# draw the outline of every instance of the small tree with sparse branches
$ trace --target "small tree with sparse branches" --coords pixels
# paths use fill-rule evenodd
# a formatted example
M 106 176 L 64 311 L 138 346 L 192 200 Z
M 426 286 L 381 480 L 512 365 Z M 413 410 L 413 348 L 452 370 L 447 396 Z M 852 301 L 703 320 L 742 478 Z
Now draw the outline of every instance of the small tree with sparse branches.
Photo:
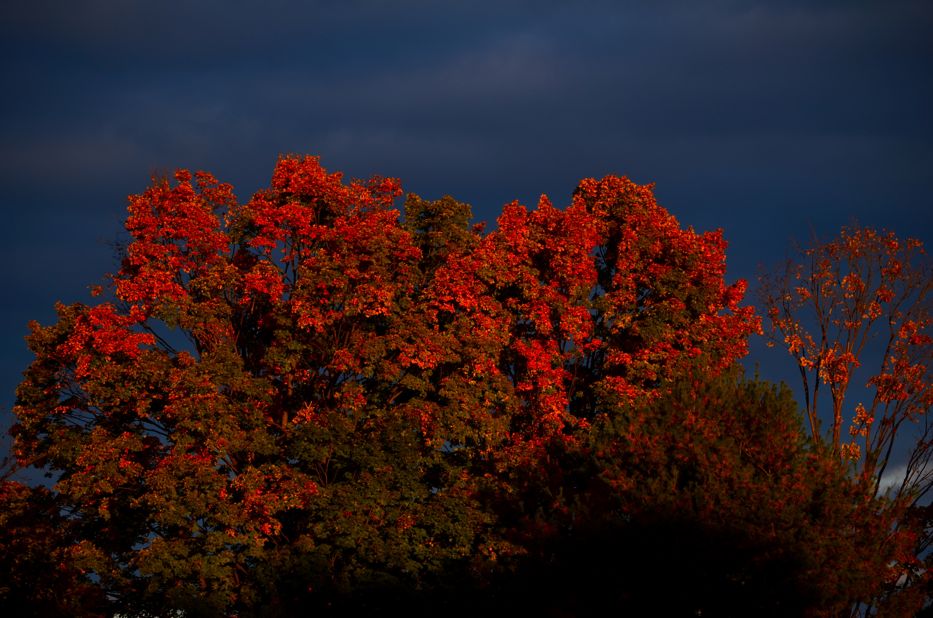
M 933 425 L 929 416 L 933 402 L 933 337 L 933 269 L 921 242 L 916 239 L 899 240 L 894 233 L 866 228 L 844 228 L 838 238 L 802 249 L 798 261 L 789 261 L 781 273 L 762 276 L 762 299 L 770 322 L 769 345 L 783 345 L 795 360 L 804 390 L 806 415 L 812 440 L 821 448 L 853 463 L 856 473 L 872 496 L 882 490 L 882 478 L 891 470 L 899 452 L 907 451 L 903 476 L 889 490 L 897 508 L 904 509 L 900 524 L 918 528 L 918 552 L 913 565 L 904 565 L 906 572 L 919 576 L 916 560 L 929 543 L 925 518 L 915 517 L 933 485 Z M 854 404 L 848 396 L 856 376 L 863 377 L 871 400 Z M 822 406 L 827 399 L 830 407 L 828 416 Z M 828 418 L 830 425 L 826 430 L 821 422 Z

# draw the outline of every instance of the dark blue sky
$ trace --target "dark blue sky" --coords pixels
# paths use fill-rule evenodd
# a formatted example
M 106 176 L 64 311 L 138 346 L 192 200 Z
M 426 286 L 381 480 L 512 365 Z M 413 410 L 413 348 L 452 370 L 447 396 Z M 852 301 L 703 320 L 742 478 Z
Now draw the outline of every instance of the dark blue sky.
M 792 240 L 831 236 L 853 220 L 933 241 L 933 3 L 928 1 L 710 2 L 378 1 L 289 2 L 285 0 L 176 2 L 29 0 L 0 7 L 0 51 L 5 95 L 0 99 L 0 194 L 4 303 L 0 304 L 0 424 L 7 425 L 20 373 L 31 359 L 23 341 L 27 320 L 52 321 L 54 301 L 87 301 L 87 288 L 115 267 L 111 245 L 119 237 L 128 194 L 143 191 L 151 174 L 186 167 L 205 169 L 234 184 L 242 201 L 267 182 L 279 153 L 317 153 L 326 167 L 355 176 L 400 176 L 405 189 L 433 198 L 447 193 L 472 204 L 477 218 L 490 221 L 513 198 L 532 206 L 542 191 L 563 206 L 580 178 L 615 173 L 657 184 L 658 199 L 685 224 L 704 230 L 722 227 L 729 242 L 730 277 L 754 278 L 759 265 L 782 261 Z M 765 377 L 780 378 L 782 362 L 754 346 Z

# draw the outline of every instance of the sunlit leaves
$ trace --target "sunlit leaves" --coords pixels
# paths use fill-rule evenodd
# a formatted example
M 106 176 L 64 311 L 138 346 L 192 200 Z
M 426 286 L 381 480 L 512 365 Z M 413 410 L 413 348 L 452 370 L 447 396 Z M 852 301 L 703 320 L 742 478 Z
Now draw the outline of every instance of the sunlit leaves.
M 807 398 L 806 405 L 813 438 L 837 451 L 841 448 L 843 423 L 851 422 L 864 456 L 862 468 L 865 478 L 877 482 L 886 467 L 889 449 L 903 420 L 914 421 L 927 414 L 933 401 L 933 384 L 928 373 L 933 352 L 931 344 L 933 273 L 920 242 L 912 239 L 902 242 L 893 233 L 859 228 L 844 228 L 839 238 L 803 250 L 799 264 L 789 263 L 781 276 L 765 279 L 764 299 L 769 317 L 772 342 L 783 342 L 800 367 Z M 850 418 L 845 399 L 852 380 L 858 374 L 875 393 L 867 409 L 859 404 Z M 821 388 L 825 386 L 830 394 L 832 431 L 823 434 L 819 409 Z
M 805 403 L 812 439 L 820 446 L 851 463 L 871 495 L 882 490 L 882 477 L 893 468 L 897 452 L 907 452 L 906 463 L 896 486 L 889 491 L 897 501 L 892 510 L 900 535 L 916 535 L 915 553 L 900 559 L 890 578 L 901 583 L 891 589 L 924 585 L 927 571 L 914 564 L 930 542 L 930 522 L 914 515 L 933 486 L 933 439 L 928 416 L 933 405 L 933 337 L 933 268 L 919 240 L 899 240 L 894 233 L 865 228 L 844 228 L 838 238 L 802 249 L 797 262 L 789 262 L 783 273 L 764 278 L 763 298 L 769 319 L 771 344 L 784 344 L 799 368 L 806 399 Z M 871 401 L 854 403 L 848 395 L 852 385 L 866 387 Z M 829 415 L 820 405 L 829 390 Z M 828 419 L 832 427 L 824 432 L 821 422 Z
M 744 302 L 745 282 L 725 283 L 725 243 L 720 232 L 700 234 L 685 228 L 654 200 L 652 189 L 615 176 L 583 180 L 563 210 L 543 196 L 531 210 L 515 201 L 505 206 L 493 232 L 470 224 L 470 207 L 449 197 L 433 201 L 409 194 L 401 214 L 399 181 L 380 177 L 348 182 L 312 157 L 282 157 L 268 186 L 241 205 L 229 186 L 204 173 L 181 172 L 130 198 L 126 254 L 107 291 L 95 290 L 96 305 L 59 306 L 57 324 L 33 326 L 28 342 L 36 356 L 18 391 L 15 451 L 22 465 L 45 466 L 56 482 L 50 493 L 71 536 L 57 540 L 54 554 L 88 575 L 71 579 L 98 591 L 120 611 L 250 615 L 261 610 L 287 615 L 333 604 L 362 589 L 439 590 L 469 582 L 488 585 L 557 537 L 606 511 L 622 518 L 637 516 L 639 501 L 701 517 L 752 517 L 748 529 L 771 543 L 785 538 L 768 531 L 783 516 L 807 519 L 820 490 L 846 492 L 851 486 L 815 454 L 806 452 L 785 409 L 750 405 L 760 393 L 743 393 L 731 411 L 702 388 L 742 356 L 759 320 Z M 845 350 L 823 355 L 826 379 L 839 381 L 853 363 Z M 894 339 L 906 347 L 924 344 L 925 324 L 905 320 Z M 865 310 L 870 317 L 893 300 L 896 287 L 879 288 Z M 883 392 L 914 388 L 909 369 L 893 365 L 898 382 L 878 385 Z M 685 388 L 700 401 L 682 400 L 673 411 L 659 406 Z M 868 411 L 859 420 L 858 436 L 877 427 Z M 803 352 L 810 341 L 797 329 L 787 336 Z M 850 277 L 845 294 L 862 295 L 867 287 Z

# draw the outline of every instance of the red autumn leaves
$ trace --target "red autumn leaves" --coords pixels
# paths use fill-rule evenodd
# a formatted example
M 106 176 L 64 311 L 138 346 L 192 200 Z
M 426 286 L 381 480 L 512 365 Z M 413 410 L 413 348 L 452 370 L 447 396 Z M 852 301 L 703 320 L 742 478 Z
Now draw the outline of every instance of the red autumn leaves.
M 634 491 L 648 474 L 673 493 L 665 507 L 702 504 L 746 508 L 726 495 L 734 478 L 751 502 L 756 496 L 806 518 L 825 483 L 850 496 L 836 462 L 815 464 L 793 435 L 785 404 L 761 395 L 760 424 L 779 428 L 780 443 L 763 443 L 754 423 L 697 408 L 664 413 L 676 388 L 703 389 L 746 355 L 748 337 L 761 329 L 753 308 L 743 304 L 746 283 L 724 284 L 726 244 L 720 232 L 696 234 L 656 203 L 651 188 L 617 177 L 582 180 L 565 210 L 542 197 L 535 209 L 508 203 L 490 234 L 470 224 L 469 207 L 448 197 L 431 202 L 409 194 L 404 215 L 394 208 L 402 189 L 393 178 L 346 182 L 311 156 L 281 158 L 269 186 L 241 205 L 229 186 L 204 173 L 181 172 L 130 198 L 129 245 L 110 287 L 111 299 L 92 306 L 60 306 L 58 324 L 33 327 L 29 342 L 37 357 L 18 391 L 16 453 L 22 462 L 40 461 L 59 477 L 53 494 L 64 514 L 59 552 L 125 608 L 156 612 L 166 607 L 247 614 L 263 603 L 287 609 L 383 580 L 426 590 L 450 569 L 480 578 L 537 551 L 536 544 L 581 526 L 584 518 L 640 516 L 652 495 Z M 811 464 L 822 472 L 809 488 L 780 489 L 763 470 L 801 470 Z M 773 528 L 769 513 L 748 512 L 749 530 L 765 538 Z M 680 480 L 697 467 L 720 484 L 683 487 Z M 836 380 L 847 357 L 826 353 L 824 365 Z M 926 335 L 905 325 L 896 345 L 913 345 Z M 724 409 L 745 390 L 728 390 L 710 408 Z M 672 444 L 672 418 L 691 436 Z M 709 524 L 711 509 L 692 514 Z

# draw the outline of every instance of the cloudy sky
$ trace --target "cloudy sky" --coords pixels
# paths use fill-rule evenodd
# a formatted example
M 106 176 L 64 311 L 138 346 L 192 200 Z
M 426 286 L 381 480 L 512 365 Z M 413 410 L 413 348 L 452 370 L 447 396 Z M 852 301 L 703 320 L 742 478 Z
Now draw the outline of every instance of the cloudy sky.
M 183 167 L 205 169 L 234 184 L 242 201 L 267 182 L 280 153 L 317 153 L 326 167 L 357 177 L 378 174 L 401 177 L 405 189 L 433 199 L 448 194 L 472 204 L 477 220 L 493 221 L 503 203 L 516 199 L 532 206 L 542 192 L 563 206 L 580 178 L 614 173 L 656 184 L 657 197 L 681 222 L 701 230 L 723 228 L 729 243 L 730 278 L 755 278 L 759 266 L 781 262 L 793 242 L 835 235 L 841 226 L 855 221 L 933 242 L 933 4 L 926 0 L 784 2 L 705 1 L 366 1 L 208 0 L 197 2 L 117 0 L 33 0 L 0 6 L 0 51 L 5 95 L 0 100 L 0 207 L 4 216 L 2 251 L 4 301 L 0 306 L 0 425 L 7 425 L 16 385 L 30 358 L 23 341 L 27 320 L 52 321 L 54 301 L 87 301 L 87 287 L 115 268 L 112 246 L 119 239 L 128 194 L 143 191 L 151 175 Z M 779 364 L 756 344 L 753 358 L 779 379 Z

